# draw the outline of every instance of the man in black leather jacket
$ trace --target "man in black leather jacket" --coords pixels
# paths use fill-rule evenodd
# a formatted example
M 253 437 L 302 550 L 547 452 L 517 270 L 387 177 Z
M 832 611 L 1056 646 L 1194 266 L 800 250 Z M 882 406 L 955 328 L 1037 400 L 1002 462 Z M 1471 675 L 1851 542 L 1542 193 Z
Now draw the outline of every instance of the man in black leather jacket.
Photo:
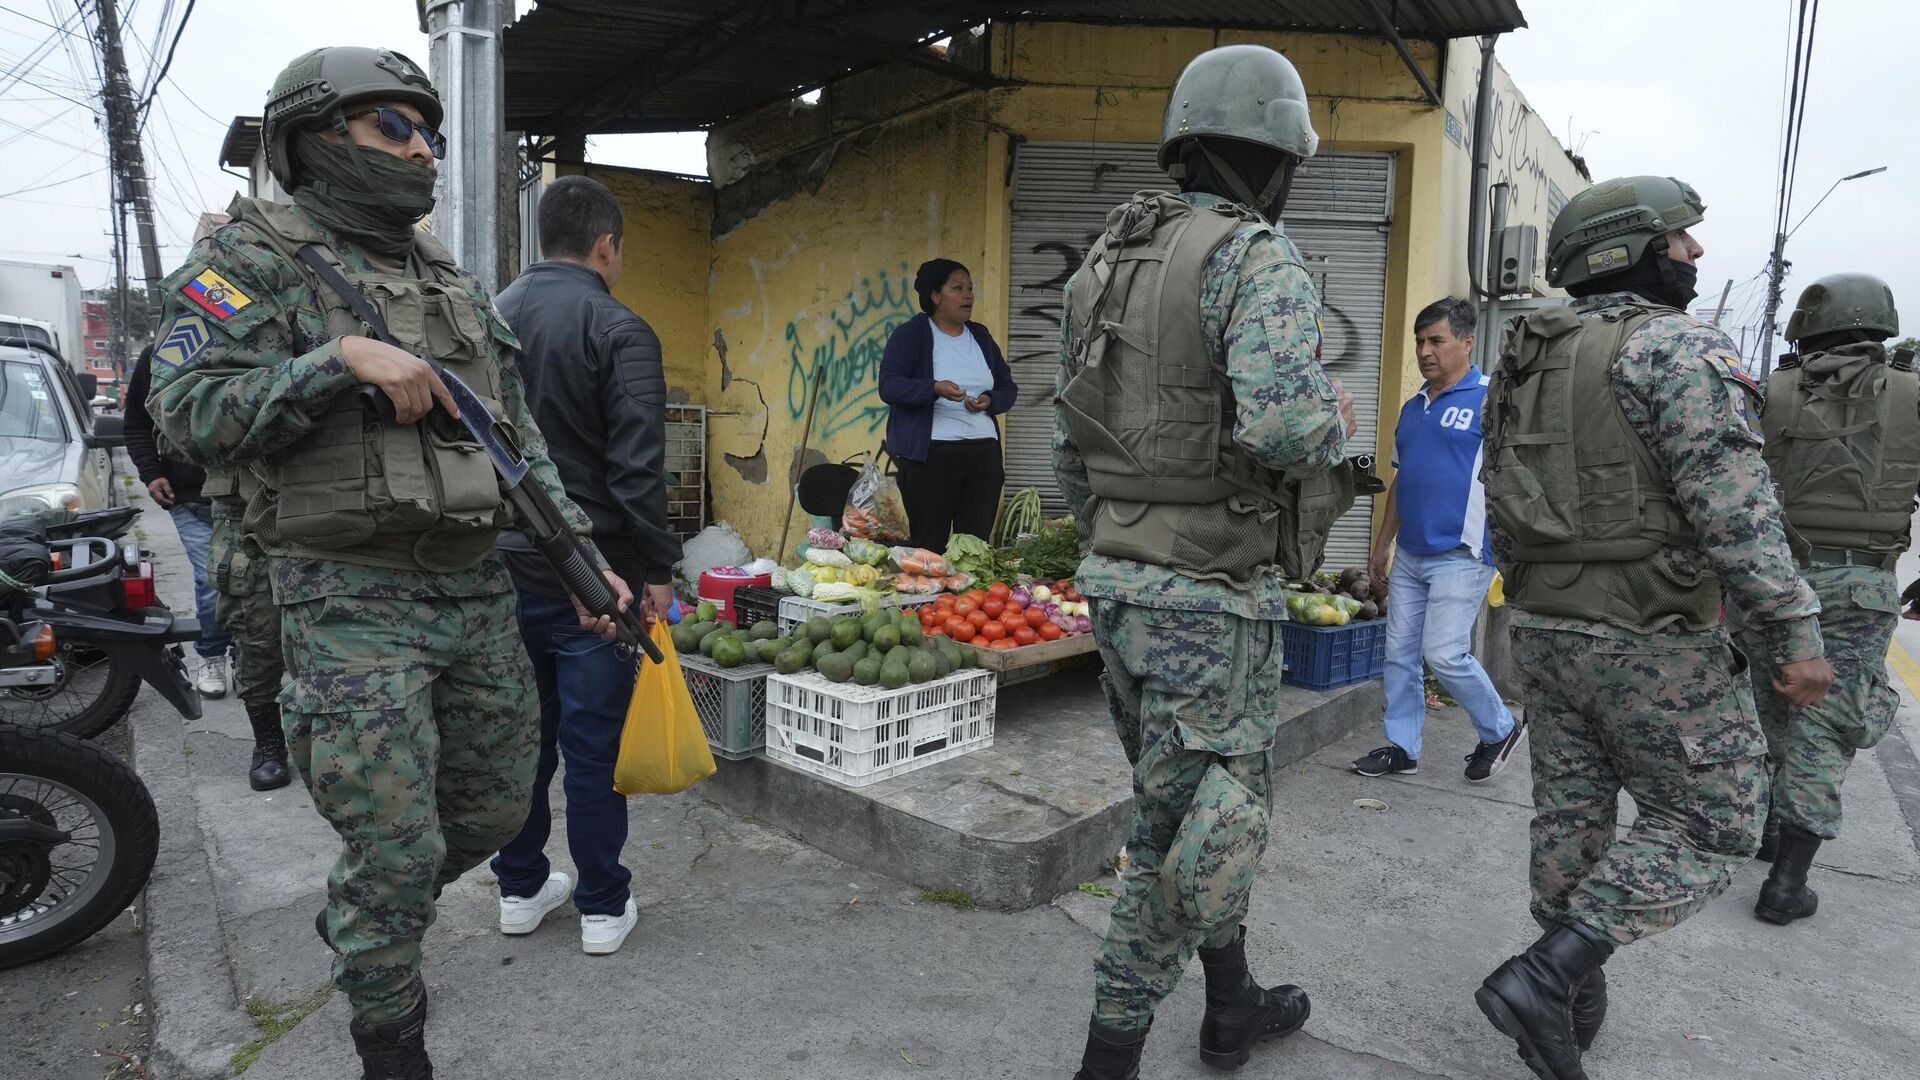
M 622 268 L 622 221 L 619 203 L 604 186 L 585 176 L 567 176 L 547 188 L 539 209 L 540 242 L 547 259 L 530 267 L 497 297 L 497 307 L 521 342 L 527 400 L 569 497 L 591 517 L 595 544 L 616 573 L 636 586 L 645 620 L 664 618 L 671 601 L 670 571 L 681 556 L 679 539 L 668 529 L 664 468 L 665 381 L 659 340 L 648 324 L 610 294 Z M 615 952 L 638 920 L 627 870 L 618 861 L 628 833 L 624 800 L 612 790 L 612 768 L 636 669 L 614 646 L 581 629 L 564 586 L 521 534 L 507 529 L 499 543 L 518 588 L 520 632 L 536 671 L 542 706 L 542 742 L 530 816 L 521 833 L 491 863 L 501 887 L 501 932 L 525 935 L 571 894 L 581 914 L 582 947 L 591 955 Z M 568 874 L 552 871 L 543 850 L 550 830 L 548 787 L 564 750 L 569 848 L 581 876 L 577 892 Z

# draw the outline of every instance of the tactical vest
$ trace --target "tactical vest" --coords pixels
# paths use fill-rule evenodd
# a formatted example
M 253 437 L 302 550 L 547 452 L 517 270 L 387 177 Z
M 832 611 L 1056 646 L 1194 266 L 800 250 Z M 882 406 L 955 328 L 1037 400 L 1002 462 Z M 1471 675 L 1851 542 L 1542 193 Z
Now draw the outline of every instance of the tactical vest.
M 1720 582 L 1714 574 L 1682 574 L 1661 549 L 1694 549 L 1698 536 L 1680 509 L 1676 491 L 1626 417 L 1611 387 L 1610 372 L 1631 335 L 1654 316 L 1677 313 L 1668 307 L 1635 304 L 1611 307 L 1581 316 L 1566 306 L 1539 310 L 1511 323 L 1487 397 L 1484 480 L 1488 512 L 1512 541 L 1513 573 L 1504 590 L 1520 609 L 1537 614 L 1592 619 L 1646 634 L 1676 624 L 1698 631 L 1718 625 L 1721 605 Z
M 1763 420 L 1764 451 L 1796 549 L 1813 546 L 1892 554 L 1906 550 L 1916 490 L 1920 488 L 1920 381 L 1910 367 L 1890 365 L 1883 345 L 1861 344 L 1809 355 L 1782 366 L 1769 377 Z
M 1250 223 L 1267 232 L 1271 228 L 1239 207 L 1200 208 L 1165 192 L 1145 192 L 1108 214 L 1106 229 L 1070 281 L 1069 340 L 1073 345 L 1069 375 L 1057 402 L 1088 471 L 1095 506 L 1091 547 L 1095 553 L 1171 567 L 1189 575 L 1244 585 L 1277 561 L 1290 577 L 1301 578 L 1318 566 L 1331 524 L 1353 504 L 1353 477 L 1345 467 L 1295 480 L 1262 464 L 1234 442 L 1235 404 L 1226 376 L 1210 359 L 1199 302 L 1207 265 L 1218 248 Z
M 381 422 L 354 393 L 342 393 L 321 416 L 311 432 L 255 466 L 262 489 L 248 504 L 246 528 L 268 554 L 435 572 L 464 570 L 483 560 L 511 515 L 486 452 L 460 425 L 423 421 L 405 425 Z M 323 312 L 325 341 L 351 335 L 372 336 L 339 295 L 297 257 L 301 247 L 314 247 L 330 266 L 359 288 L 403 347 L 435 358 L 476 390 L 496 419 L 502 418 L 495 347 L 517 347 L 517 341 L 489 307 L 474 303 L 467 290 L 472 283 L 440 244 L 424 231 L 417 236 L 415 258 L 427 268 L 424 276 L 351 270 L 342 262 L 328 233 L 295 206 L 242 198 L 232 207 L 233 221 L 252 230 L 307 279 L 313 306 Z M 287 314 L 297 325 L 299 310 Z

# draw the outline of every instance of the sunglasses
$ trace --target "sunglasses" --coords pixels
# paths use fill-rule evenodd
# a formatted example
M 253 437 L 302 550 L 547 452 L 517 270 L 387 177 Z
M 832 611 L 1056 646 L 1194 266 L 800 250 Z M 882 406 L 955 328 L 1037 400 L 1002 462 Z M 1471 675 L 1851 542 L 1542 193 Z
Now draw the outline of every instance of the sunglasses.
M 345 116 L 350 120 L 371 114 L 377 118 L 377 125 L 382 135 L 393 142 L 404 144 L 410 142 L 415 132 L 419 133 L 436 159 L 444 159 L 446 150 L 446 138 L 440 131 L 423 123 L 416 122 L 396 110 L 385 107 L 373 107 Z

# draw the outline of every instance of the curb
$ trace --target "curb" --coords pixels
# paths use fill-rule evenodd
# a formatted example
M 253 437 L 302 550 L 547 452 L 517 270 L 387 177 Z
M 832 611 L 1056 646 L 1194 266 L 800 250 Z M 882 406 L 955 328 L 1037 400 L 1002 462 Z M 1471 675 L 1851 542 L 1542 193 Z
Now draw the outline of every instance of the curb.
M 163 701 L 142 701 L 128 718 L 133 760 L 155 801 L 160 821 L 159 852 L 144 896 L 144 944 L 146 953 L 148 1006 L 151 1019 L 150 1074 L 153 1080 L 213 1080 L 230 1076 L 230 1057 L 259 1032 L 237 1001 L 203 834 L 198 823 L 190 771 L 184 751 L 185 726 Z

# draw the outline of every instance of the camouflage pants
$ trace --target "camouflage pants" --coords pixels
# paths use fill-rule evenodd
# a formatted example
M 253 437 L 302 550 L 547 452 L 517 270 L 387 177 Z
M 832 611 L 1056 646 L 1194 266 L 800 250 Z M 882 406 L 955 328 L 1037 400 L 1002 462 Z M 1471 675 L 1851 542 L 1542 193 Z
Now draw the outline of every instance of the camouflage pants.
M 295 678 L 282 697 L 292 757 L 318 809 L 345 843 L 329 877 L 324 934 L 336 955 L 332 976 L 359 1018 L 379 1024 L 413 1008 L 423 935 L 433 920 L 439 891 L 515 837 L 527 815 L 540 734 L 533 674 L 516 630 L 514 595 L 412 600 L 332 595 L 283 608 L 286 659 Z
M 1771 688 L 1778 671 L 1757 641 L 1747 650 L 1754 658 L 1753 689 L 1767 740 L 1772 778 L 1772 808 L 1777 824 L 1789 824 L 1826 839 L 1838 837 L 1842 814 L 1840 788 L 1856 751 L 1871 748 L 1887 733 L 1900 702 L 1887 677 L 1886 656 L 1899 616 L 1898 588 L 1892 571 L 1871 567 L 1823 566 L 1808 569 L 1804 575 L 1820 599 L 1820 629 L 1836 681 L 1820 706 L 1793 708 Z
M 270 704 L 278 698 L 283 676 L 280 612 L 273 599 L 266 573 L 266 558 L 255 542 L 243 535 L 237 520 L 223 519 L 216 522 L 209 558 L 210 573 L 216 590 L 216 619 L 234 640 L 237 657 L 235 687 L 236 697 L 250 705 Z
M 1246 910 L 1252 872 L 1204 871 L 1183 884 L 1169 863 L 1169 854 L 1190 812 L 1215 833 L 1206 837 L 1210 851 L 1250 851 L 1255 866 L 1267 840 L 1264 811 L 1271 804 L 1271 746 L 1277 722 L 1280 677 L 1279 624 L 1219 613 L 1161 610 L 1095 598 L 1092 619 L 1106 669 L 1103 680 L 1116 729 L 1134 771 L 1133 822 L 1127 846 L 1128 864 L 1096 970 L 1094 1020 L 1127 1032 L 1146 1028 L 1158 1003 L 1172 991 L 1196 948 L 1232 945 Z M 1209 774 L 1217 764 L 1260 804 L 1258 825 L 1211 805 Z M 1197 901 L 1223 913 L 1211 932 L 1197 928 L 1183 912 Z M 1181 893 L 1193 890 L 1214 895 L 1197 897 Z
M 1536 814 L 1531 825 L 1532 915 L 1544 926 L 1569 916 L 1623 944 L 1673 928 L 1726 889 L 1758 846 L 1767 791 L 1764 742 L 1740 655 L 1726 645 L 1680 649 L 1648 639 L 1624 641 L 1565 631 L 1518 627 L 1512 633 L 1513 656 L 1524 677 Z M 1635 799 L 1637 820 L 1624 838 L 1616 838 L 1618 795 L 1623 789 Z

